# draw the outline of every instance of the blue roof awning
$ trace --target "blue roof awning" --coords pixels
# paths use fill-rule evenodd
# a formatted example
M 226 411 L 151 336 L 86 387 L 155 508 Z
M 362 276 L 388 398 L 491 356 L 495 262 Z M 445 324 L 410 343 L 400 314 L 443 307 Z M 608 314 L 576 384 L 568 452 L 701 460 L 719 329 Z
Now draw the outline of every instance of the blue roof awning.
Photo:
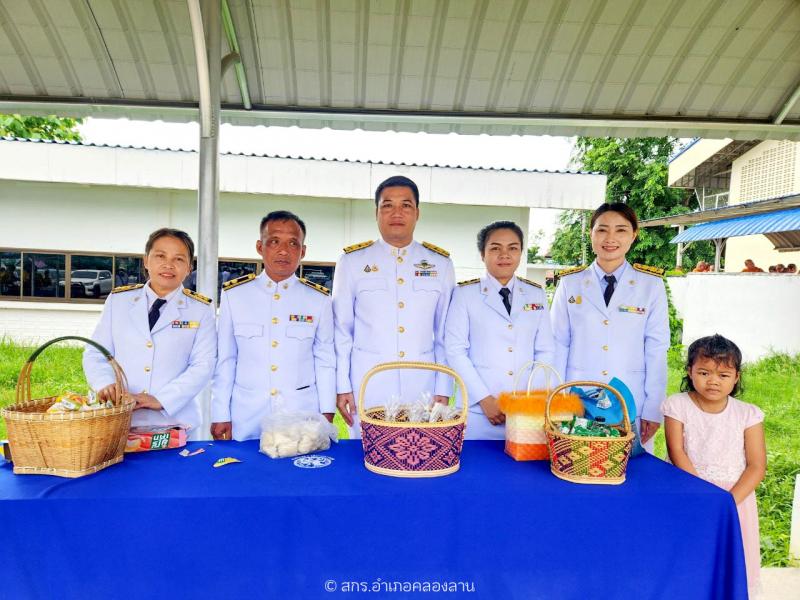
M 773 234 L 800 231 L 800 207 L 767 213 L 757 214 L 727 219 L 700 224 L 687 229 L 672 239 L 670 243 L 679 243 L 762 234 Z

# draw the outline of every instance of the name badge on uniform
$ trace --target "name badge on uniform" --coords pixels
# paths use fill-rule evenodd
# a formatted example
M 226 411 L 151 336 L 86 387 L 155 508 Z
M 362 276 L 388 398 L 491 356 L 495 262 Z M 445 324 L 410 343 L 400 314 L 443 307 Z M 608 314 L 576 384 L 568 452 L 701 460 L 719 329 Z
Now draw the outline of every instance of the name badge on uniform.
M 524 304 L 523 307 L 523 311 L 536 311 L 545 309 L 543 304 L 537 304 L 533 303 L 535 304 Z
M 420 277 L 436 277 L 438 274 L 438 272 L 432 269 L 437 265 L 429 263 L 425 258 L 420 263 L 414 264 L 417 270 L 415 272 L 415 276 Z
M 636 314 L 640 315 L 644 315 L 647 310 L 643 307 L 637 307 L 633 306 L 619 305 L 619 312 L 626 313 Z
M 313 315 L 305 315 L 289 314 L 289 322 L 296 322 L 313 323 Z
M 200 322 L 196 321 L 186 321 L 174 320 L 171 324 L 172 328 L 193 329 L 199 328 Z

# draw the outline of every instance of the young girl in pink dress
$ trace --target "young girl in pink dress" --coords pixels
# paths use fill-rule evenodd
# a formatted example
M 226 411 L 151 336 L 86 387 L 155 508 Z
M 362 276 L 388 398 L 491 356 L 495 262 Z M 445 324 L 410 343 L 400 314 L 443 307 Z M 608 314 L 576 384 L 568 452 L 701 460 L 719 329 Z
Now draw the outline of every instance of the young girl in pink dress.
M 686 373 L 681 388 L 682 392 L 669 396 L 661 409 L 665 417 L 665 433 L 670 462 L 680 468 L 729 491 L 736 502 L 741 526 L 749 589 L 755 590 L 760 574 L 760 555 L 758 514 L 754 490 L 764 478 L 766 467 L 766 452 L 763 424 L 764 414 L 758 407 L 733 398 L 740 388 L 741 351 L 733 342 L 719 335 L 699 338 L 689 346 Z

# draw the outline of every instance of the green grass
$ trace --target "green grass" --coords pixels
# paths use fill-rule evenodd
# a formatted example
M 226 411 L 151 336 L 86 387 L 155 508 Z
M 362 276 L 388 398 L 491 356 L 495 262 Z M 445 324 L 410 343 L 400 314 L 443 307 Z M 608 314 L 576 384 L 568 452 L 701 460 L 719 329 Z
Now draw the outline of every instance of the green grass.
M 791 510 L 794 480 L 800 469 L 800 357 L 777 355 L 745 367 L 743 374 L 744 393 L 740 394 L 740 399 L 758 405 L 766 414 L 765 427 L 768 452 L 768 469 L 766 478 L 757 491 L 760 518 L 762 562 L 764 566 L 787 566 Z M 36 360 L 32 375 L 32 394 L 34 398 L 52 395 L 68 390 L 79 392 L 87 390 L 81 367 L 82 348 L 52 346 Z M 17 379 L 20 369 L 31 353 L 33 348 L 21 347 L 0 339 L 0 407 L 13 403 Z M 670 350 L 669 364 L 668 393 L 678 392 L 682 375 L 683 358 L 680 349 Z M 655 447 L 657 456 L 666 457 L 663 430 L 656 435 Z M 347 437 L 346 428 L 338 414 L 335 421 L 342 437 Z M 5 423 L 0 420 L 0 439 L 6 439 Z

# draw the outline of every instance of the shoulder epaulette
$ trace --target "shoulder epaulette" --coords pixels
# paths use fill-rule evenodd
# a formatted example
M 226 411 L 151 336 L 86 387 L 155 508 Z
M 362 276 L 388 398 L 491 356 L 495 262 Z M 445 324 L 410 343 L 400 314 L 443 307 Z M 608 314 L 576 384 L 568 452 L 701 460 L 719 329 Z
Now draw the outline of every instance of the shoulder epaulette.
M 473 284 L 478 283 L 480 282 L 480 278 L 476 278 L 474 279 L 462 281 L 457 284 L 459 286 L 464 286 Z
M 532 286 L 542 289 L 541 285 L 531 280 L 518 276 L 517 275 L 517 279 Z
M 324 286 L 321 285 L 304 278 L 299 278 L 299 281 L 305 285 L 317 291 L 322 293 L 327 296 L 330 295 L 330 290 Z
M 445 257 L 449 257 L 451 253 L 435 245 L 428 242 L 422 242 L 422 245 L 426 248 L 432 251 Z
M 588 265 L 582 265 L 570 268 L 561 270 L 556 273 L 556 277 L 561 277 L 575 273 L 580 272 L 588 268 Z
M 205 296 L 195 291 L 185 288 L 183 290 L 184 295 L 185 295 L 209 306 L 212 302 L 212 299 Z
M 638 271 L 641 272 L 660 277 L 662 277 L 665 271 L 661 268 L 646 265 L 638 264 L 632 264 L 633 268 Z
M 255 279 L 256 275 L 252 273 L 230 280 L 223 284 L 223 291 L 227 291 L 242 284 L 246 283 Z
M 117 293 L 125 292 L 137 289 L 144 287 L 144 284 L 138 283 L 140 284 L 135 284 L 116 287 L 111 292 L 112 294 Z
M 344 253 L 348 254 L 371 246 L 374 242 L 373 240 L 369 240 L 364 242 L 359 243 L 348 246 L 343 249 Z

